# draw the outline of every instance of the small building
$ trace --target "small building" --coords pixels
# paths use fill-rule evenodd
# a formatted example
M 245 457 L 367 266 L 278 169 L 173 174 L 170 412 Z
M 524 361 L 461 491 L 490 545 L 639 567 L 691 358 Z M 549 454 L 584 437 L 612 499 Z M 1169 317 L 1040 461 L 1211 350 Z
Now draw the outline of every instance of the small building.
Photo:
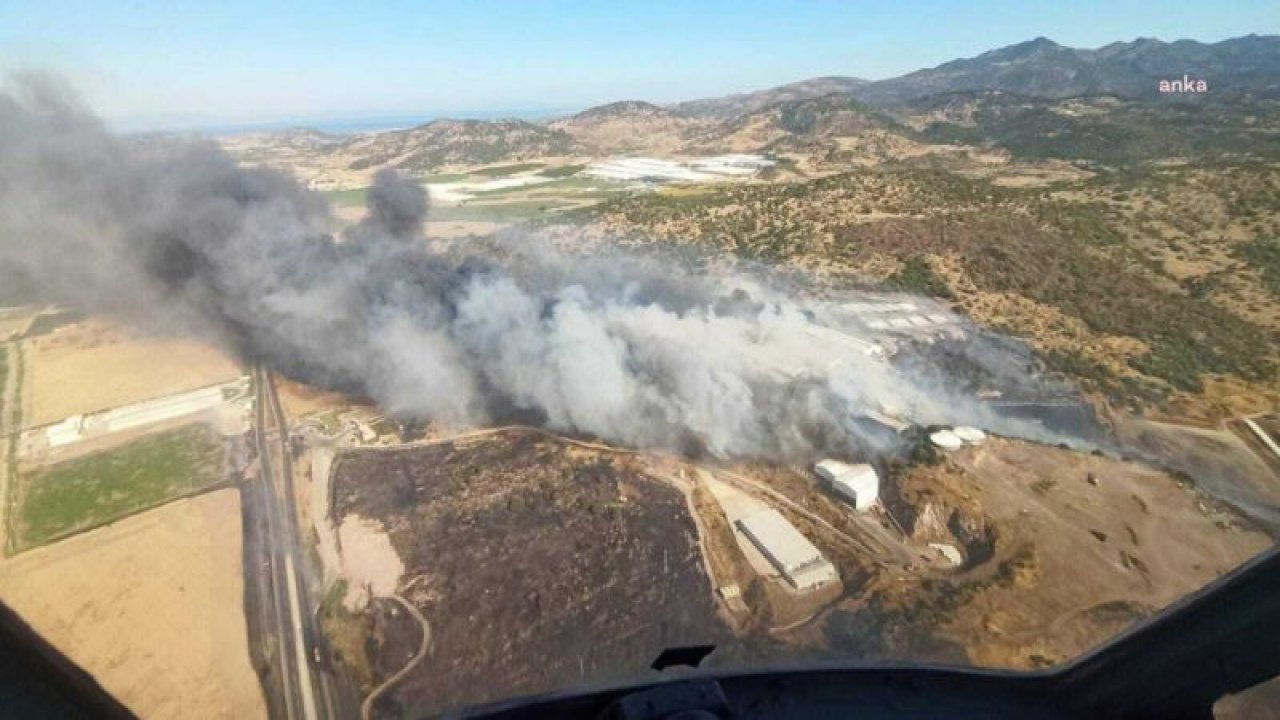
M 954 545 L 943 543 L 929 543 L 929 547 L 935 550 L 953 566 L 959 566 L 963 564 L 963 557 Z
M 874 506 L 878 499 L 880 479 L 874 467 L 868 464 L 847 464 L 836 460 L 828 459 L 817 463 L 814 467 L 816 473 L 830 484 L 832 491 L 852 503 L 857 510 L 864 511 Z
M 809 540 L 805 537 L 775 509 L 769 508 L 740 519 L 737 524 L 739 528 L 795 589 L 802 591 L 813 590 L 839 579 L 834 567 Z
M 969 426 L 958 426 L 953 429 L 954 434 L 967 444 L 974 445 L 982 444 L 986 439 L 986 434 L 981 430 L 977 428 Z
M 724 602 L 726 607 L 731 611 L 737 613 L 744 613 L 750 610 L 742 597 L 740 588 L 736 583 L 719 586 L 717 589 L 717 593 Z

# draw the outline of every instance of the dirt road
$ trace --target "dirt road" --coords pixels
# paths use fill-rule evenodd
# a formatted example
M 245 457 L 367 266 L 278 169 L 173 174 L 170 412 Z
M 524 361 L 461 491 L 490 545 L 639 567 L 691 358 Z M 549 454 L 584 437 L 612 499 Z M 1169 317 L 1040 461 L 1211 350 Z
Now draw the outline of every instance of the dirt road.
M 388 678 L 370 693 L 361 705 L 361 715 L 364 720 L 371 720 L 373 709 L 378 699 L 388 690 L 393 687 L 414 669 L 427 653 L 430 647 L 431 635 L 429 623 L 414 606 L 398 594 L 394 594 L 389 597 L 400 604 L 420 625 L 422 629 L 422 636 L 419 648 L 413 657 L 398 671 Z

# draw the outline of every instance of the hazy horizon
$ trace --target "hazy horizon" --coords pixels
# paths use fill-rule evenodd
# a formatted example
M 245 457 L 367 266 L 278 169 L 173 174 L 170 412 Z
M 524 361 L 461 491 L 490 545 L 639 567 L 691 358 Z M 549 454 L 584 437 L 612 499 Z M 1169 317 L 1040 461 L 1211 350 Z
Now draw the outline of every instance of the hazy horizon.
M 56 0 L 36 6 L 0 0 L 0 15 L 11 20 L 0 27 L 0 75 L 32 67 L 64 75 L 113 126 L 125 130 L 267 129 L 293 125 L 396 125 L 382 120 L 420 122 L 439 117 L 544 117 L 629 98 L 665 103 L 751 91 L 820 76 L 839 75 L 878 80 L 1045 35 L 1066 46 L 1092 48 L 1140 37 L 1211 42 L 1254 33 L 1280 32 L 1280 10 L 1274 3 L 1251 0 L 1207 6 L 1158 8 L 1132 0 L 1098 3 L 1094 6 L 983 0 L 969 4 L 864 2 L 791 4 L 772 1 L 578 6 L 564 2 L 427 4 L 386 1 L 358 7 L 335 4 L 287 3 L 264 9 L 238 1 L 215 7 L 132 7 L 122 3 L 102 3 L 87 11 Z

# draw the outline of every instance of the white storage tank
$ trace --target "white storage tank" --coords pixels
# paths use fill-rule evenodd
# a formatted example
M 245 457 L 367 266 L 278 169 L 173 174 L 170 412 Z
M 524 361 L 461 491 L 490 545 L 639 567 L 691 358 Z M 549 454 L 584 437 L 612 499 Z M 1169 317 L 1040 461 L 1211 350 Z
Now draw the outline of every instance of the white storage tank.
M 930 441 L 938 448 L 949 451 L 959 449 L 964 445 L 964 441 L 954 432 L 948 429 L 944 429 L 930 434 Z

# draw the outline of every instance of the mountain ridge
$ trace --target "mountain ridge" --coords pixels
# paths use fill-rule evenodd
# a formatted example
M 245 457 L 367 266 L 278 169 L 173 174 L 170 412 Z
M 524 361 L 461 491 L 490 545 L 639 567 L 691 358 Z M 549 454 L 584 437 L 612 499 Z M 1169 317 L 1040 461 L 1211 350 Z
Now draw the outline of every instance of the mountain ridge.
M 1169 152 L 1178 156 L 1245 154 L 1274 156 L 1280 153 L 1271 116 L 1280 98 L 1280 36 L 1254 34 L 1210 43 L 1142 38 L 1085 49 L 1067 47 L 1043 36 L 875 82 L 847 76 L 824 76 L 750 92 L 662 105 L 635 98 L 608 103 L 547 121 L 439 119 L 409 129 L 352 137 L 335 145 L 326 137 L 293 130 L 278 143 L 349 156 L 347 168 L 393 167 L 414 172 L 552 156 L 794 151 L 840 163 L 855 156 L 860 162 L 890 159 L 936 144 L 1002 148 L 1020 156 L 1090 161 L 1145 161 Z M 1208 93 L 1159 93 L 1158 81 L 1185 76 L 1208 81 Z
M 1153 38 L 1139 38 L 1129 42 L 1114 42 L 1096 49 L 1071 48 L 1042 37 L 958 59 L 866 85 L 851 92 L 858 99 L 874 104 L 889 105 L 937 93 L 976 90 L 998 90 L 1052 99 L 1091 95 L 1115 95 L 1128 98 L 1160 99 L 1159 80 L 1180 78 L 1185 74 L 1208 81 L 1211 97 L 1249 94 L 1267 97 L 1280 97 L 1280 36 L 1254 34 L 1208 43 L 1185 39 L 1167 42 Z

